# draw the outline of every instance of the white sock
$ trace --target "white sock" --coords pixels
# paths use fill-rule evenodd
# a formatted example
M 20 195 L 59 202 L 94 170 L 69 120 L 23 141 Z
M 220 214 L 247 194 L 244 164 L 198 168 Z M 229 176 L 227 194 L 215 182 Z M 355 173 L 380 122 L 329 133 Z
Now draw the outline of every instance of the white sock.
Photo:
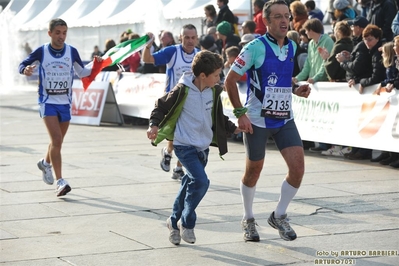
M 285 214 L 289 204 L 299 189 L 292 186 L 285 180 L 284 180 L 282 184 L 280 198 L 274 214 L 275 218 L 278 218 Z
M 176 166 L 174 170 L 177 171 L 183 170 L 182 169 L 182 167 Z
M 241 180 L 240 187 L 240 188 L 242 199 L 244 209 L 244 213 L 243 220 L 247 220 L 253 218 L 254 218 L 253 212 L 252 208 L 255 194 L 256 188 L 256 186 L 252 187 L 248 187 L 243 184 Z
M 165 146 L 164 153 L 166 155 L 170 155 L 171 157 L 173 152 L 171 153 L 170 154 Z
M 43 161 L 43 165 L 47 167 L 48 166 L 50 166 L 50 163 L 46 162 L 46 160 L 45 159 L 41 160 Z

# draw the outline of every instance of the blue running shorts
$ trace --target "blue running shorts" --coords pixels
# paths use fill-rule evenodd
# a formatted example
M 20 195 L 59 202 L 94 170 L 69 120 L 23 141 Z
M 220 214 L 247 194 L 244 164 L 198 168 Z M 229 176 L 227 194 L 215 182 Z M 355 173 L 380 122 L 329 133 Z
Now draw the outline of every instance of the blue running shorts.
M 52 104 L 40 103 L 39 105 L 39 109 L 40 117 L 43 118 L 47 116 L 57 116 L 60 123 L 61 122 L 66 122 L 71 120 L 71 105 L 69 104 L 59 105 L 61 104 Z

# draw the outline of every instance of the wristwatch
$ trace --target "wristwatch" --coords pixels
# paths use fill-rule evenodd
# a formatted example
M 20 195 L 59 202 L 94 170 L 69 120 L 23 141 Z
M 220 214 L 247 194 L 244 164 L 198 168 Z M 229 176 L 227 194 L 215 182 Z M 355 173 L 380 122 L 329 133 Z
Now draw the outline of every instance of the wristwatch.
M 153 122 L 150 122 L 149 125 L 150 127 L 157 126 L 158 128 L 158 124 Z

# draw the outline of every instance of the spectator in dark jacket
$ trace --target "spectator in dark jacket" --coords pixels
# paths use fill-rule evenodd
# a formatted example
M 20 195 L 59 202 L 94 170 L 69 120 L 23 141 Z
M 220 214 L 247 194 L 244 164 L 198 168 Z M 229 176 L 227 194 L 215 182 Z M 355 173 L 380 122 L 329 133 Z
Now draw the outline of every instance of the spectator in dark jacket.
M 351 35 L 351 31 L 350 27 L 346 21 L 340 21 L 336 23 L 334 29 L 334 33 L 336 40 L 330 54 L 326 49 L 321 49 L 320 53 L 325 62 L 324 64 L 329 81 L 334 82 L 346 82 L 346 71 L 340 67 L 340 63 L 336 60 L 336 55 L 343 51 L 347 51 L 351 52 L 353 49 L 353 43 L 350 37 Z
M 397 10 L 395 2 L 392 0 L 373 0 L 370 11 L 368 14 L 368 20 L 370 23 L 375 25 L 382 29 L 382 38 L 381 40 L 385 42 L 393 40 L 393 35 L 391 27 L 393 20 L 396 16 Z
M 382 45 L 382 30 L 375 25 L 370 24 L 364 29 L 363 34 L 363 39 L 365 44 L 369 51 L 369 55 L 371 56 L 371 66 L 372 72 L 371 76 L 363 78 L 359 80 L 360 86 L 359 93 L 363 93 L 364 87 L 376 84 L 382 82 L 386 77 L 386 71 L 384 66 L 382 63 L 382 58 L 381 53 L 379 49 Z M 355 79 L 348 81 L 349 87 L 357 83 Z
M 315 1 L 311 0 L 309 0 L 305 2 L 305 5 L 308 12 L 308 19 L 316 18 L 323 22 L 324 16 L 323 12 L 318 8 L 316 6 Z
M 393 34 L 393 36 L 398 36 L 399 34 L 399 11 L 398 11 L 393 21 L 392 22 L 392 27 L 391 27 Z
M 222 21 L 226 21 L 230 23 L 232 31 L 234 32 L 234 25 L 236 22 L 235 16 L 229 8 L 228 4 L 229 2 L 229 0 L 217 0 L 217 4 L 220 10 L 219 11 L 216 20 L 216 25 L 220 24 Z
M 347 21 L 352 30 L 352 36 L 353 34 L 352 40 L 355 47 L 359 42 L 360 42 L 363 40 L 362 33 L 365 27 L 369 24 L 368 20 L 364 17 L 360 16 L 357 16 L 355 19 Z
M 224 61 L 226 61 L 225 52 L 226 49 L 232 46 L 237 46 L 237 47 L 241 46 L 239 44 L 241 40 L 239 36 L 235 35 L 231 29 L 230 25 L 227 21 L 223 21 L 217 25 L 217 33 L 218 37 L 222 42 L 222 54 L 224 58 Z

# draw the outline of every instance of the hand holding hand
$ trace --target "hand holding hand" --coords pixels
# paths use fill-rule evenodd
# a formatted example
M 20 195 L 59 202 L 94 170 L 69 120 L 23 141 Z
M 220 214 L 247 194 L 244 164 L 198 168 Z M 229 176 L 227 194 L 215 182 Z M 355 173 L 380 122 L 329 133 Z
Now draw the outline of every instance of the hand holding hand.
M 147 131 L 147 135 L 148 139 L 151 139 L 149 140 L 154 141 L 156 139 L 158 132 L 158 126 L 150 126 Z
M 252 134 L 253 132 L 252 124 L 251 123 L 247 115 L 245 114 L 238 118 L 238 128 L 243 132 Z

